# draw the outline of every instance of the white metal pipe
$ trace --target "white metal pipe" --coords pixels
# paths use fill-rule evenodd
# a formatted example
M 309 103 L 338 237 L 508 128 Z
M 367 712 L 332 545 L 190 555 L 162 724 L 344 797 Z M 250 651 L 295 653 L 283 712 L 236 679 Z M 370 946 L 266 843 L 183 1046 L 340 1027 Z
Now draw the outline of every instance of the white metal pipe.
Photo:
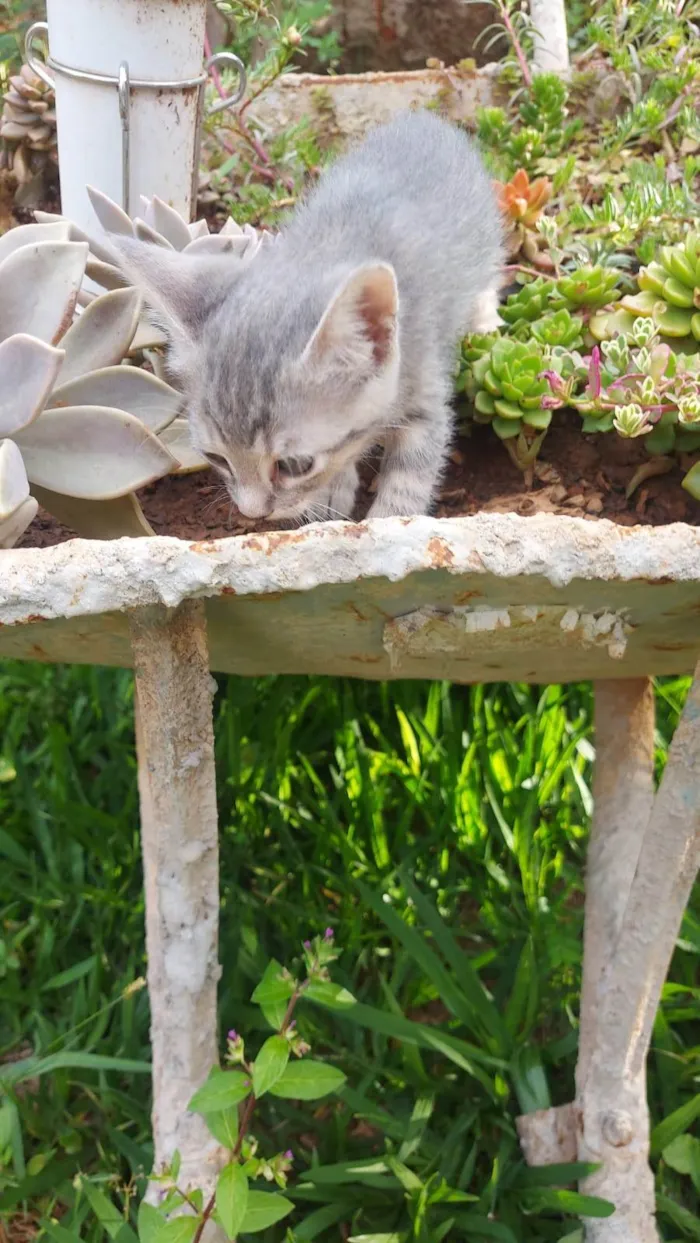
M 203 72 L 206 0 L 63 0 L 47 0 L 51 76 L 55 79 L 59 161 L 63 213 L 91 235 L 103 235 L 85 191 L 90 183 L 118 202 L 122 202 L 122 132 L 117 86 L 81 80 L 62 72 L 57 65 L 118 79 L 122 62 L 128 63 L 131 81 L 176 82 L 198 78 Z M 200 88 L 194 85 L 184 89 L 132 89 L 130 93 L 130 163 L 129 196 L 132 211 L 138 212 L 141 195 L 159 195 L 189 220 L 192 207 L 193 172 L 196 153 Z
M 565 0 L 530 0 L 530 15 L 534 29 L 533 48 L 533 67 L 536 73 L 552 72 L 566 78 L 570 76 L 570 65 Z

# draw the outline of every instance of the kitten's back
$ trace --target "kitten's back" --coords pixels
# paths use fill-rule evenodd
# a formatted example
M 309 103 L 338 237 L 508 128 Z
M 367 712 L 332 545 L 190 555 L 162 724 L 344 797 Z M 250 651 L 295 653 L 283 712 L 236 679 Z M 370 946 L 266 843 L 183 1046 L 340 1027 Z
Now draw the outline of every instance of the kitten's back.
M 351 264 L 375 259 L 390 262 L 396 271 L 403 308 L 402 321 L 415 321 L 418 328 L 427 317 L 441 337 L 452 337 L 466 329 L 475 297 L 495 283 L 501 262 L 501 241 L 499 216 L 491 184 L 474 146 L 462 131 L 426 111 L 407 113 L 369 133 L 361 145 L 344 155 L 324 173 L 319 183 L 291 222 L 285 236 L 290 252 L 303 253 L 313 268 L 326 270 L 343 260 Z

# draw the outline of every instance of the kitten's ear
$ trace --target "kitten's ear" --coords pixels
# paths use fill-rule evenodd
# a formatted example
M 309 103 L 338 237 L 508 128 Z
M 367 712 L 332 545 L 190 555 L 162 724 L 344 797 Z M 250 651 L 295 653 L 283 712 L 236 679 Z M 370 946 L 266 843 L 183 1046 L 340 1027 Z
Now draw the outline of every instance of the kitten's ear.
M 142 293 L 155 323 L 162 329 L 175 345 L 184 346 L 196 342 L 203 333 L 209 316 L 219 306 L 230 290 L 240 269 L 240 259 L 226 255 L 187 255 L 156 244 L 122 236 L 111 236 L 110 240 L 118 254 L 121 268 L 125 275 Z
M 356 375 L 360 373 L 368 377 L 383 368 L 390 359 L 395 349 L 397 333 L 398 291 L 394 269 L 388 264 L 371 264 L 357 269 L 332 299 L 304 352 L 304 360 L 323 367 Z

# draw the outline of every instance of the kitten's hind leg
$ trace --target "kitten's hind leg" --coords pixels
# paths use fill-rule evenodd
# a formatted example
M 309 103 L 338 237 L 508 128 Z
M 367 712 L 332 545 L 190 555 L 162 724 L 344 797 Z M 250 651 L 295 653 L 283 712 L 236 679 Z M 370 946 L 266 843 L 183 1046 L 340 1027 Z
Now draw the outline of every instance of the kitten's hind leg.
M 499 301 L 497 289 L 488 289 L 478 295 L 475 301 L 468 330 L 475 333 L 488 333 L 496 330 L 503 324 L 499 312 Z
M 391 432 L 386 440 L 376 499 L 370 509 L 368 517 L 373 518 L 400 515 L 408 516 L 428 513 L 439 484 L 451 436 L 452 412 L 447 404 L 412 415 L 404 426 Z

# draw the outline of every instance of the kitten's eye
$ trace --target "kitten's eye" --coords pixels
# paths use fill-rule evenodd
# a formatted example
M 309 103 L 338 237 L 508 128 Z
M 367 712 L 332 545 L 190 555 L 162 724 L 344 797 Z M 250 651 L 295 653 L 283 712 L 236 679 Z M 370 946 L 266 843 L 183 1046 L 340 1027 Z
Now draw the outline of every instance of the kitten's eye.
M 223 456 L 213 453 L 204 453 L 204 456 L 211 464 L 219 469 L 230 473 L 231 469 L 227 460 Z
M 276 466 L 279 474 L 288 478 L 299 478 L 308 474 L 314 466 L 314 457 L 300 457 L 296 458 L 277 459 Z

